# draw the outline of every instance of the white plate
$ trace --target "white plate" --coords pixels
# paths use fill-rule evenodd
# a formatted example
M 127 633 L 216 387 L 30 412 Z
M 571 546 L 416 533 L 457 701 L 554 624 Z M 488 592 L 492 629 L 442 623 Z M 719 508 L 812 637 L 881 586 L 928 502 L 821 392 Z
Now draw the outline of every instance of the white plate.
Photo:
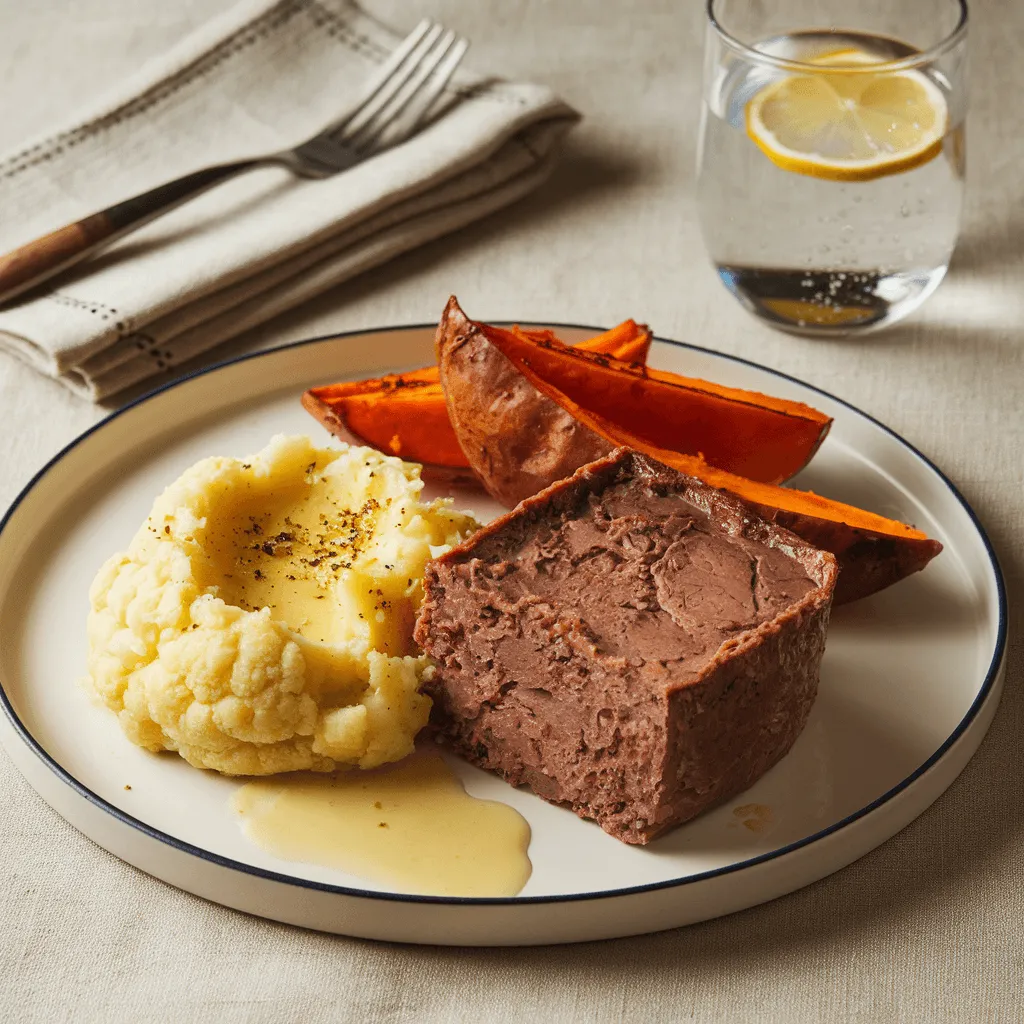
M 626 846 L 568 812 L 460 762 L 453 762 L 471 793 L 513 804 L 531 823 L 533 875 L 520 896 L 512 899 L 427 898 L 382 890 L 352 875 L 272 858 L 245 839 L 228 804 L 239 782 L 195 770 L 176 757 L 150 755 L 127 742 L 110 712 L 93 705 L 77 683 L 84 670 L 87 587 L 107 554 L 125 547 L 161 489 L 194 461 L 212 454 L 243 456 L 260 449 L 274 432 L 306 433 L 326 443 L 324 431 L 299 407 L 299 392 L 314 384 L 425 364 L 432 356 L 432 328 L 419 325 L 309 342 L 227 363 L 158 391 L 108 418 L 70 445 L 36 476 L 0 523 L 1 737 L 12 758 L 43 798 L 96 843 L 160 879 L 232 908 L 326 931 L 397 941 L 458 944 L 532 944 L 595 939 L 665 929 L 736 911 L 802 887 L 851 862 L 905 827 L 947 788 L 976 749 L 992 719 L 1001 687 L 1006 615 L 1001 572 L 976 517 L 947 479 L 921 455 L 883 426 L 832 396 L 753 364 L 677 343 L 658 341 L 651 351 L 652 365 L 809 402 L 836 418 L 832 433 L 798 484 L 918 525 L 944 543 L 945 551 L 925 571 L 881 594 L 834 612 L 818 699 L 806 728 L 789 755 L 742 796 L 644 848 Z M 753 804 L 771 808 L 771 822 L 758 832 L 740 807 Z M 458 495 L 461 504 L 489 517 L 498 509 L 475 495 Z M 569 341 L 596 332 L 562 326 Z

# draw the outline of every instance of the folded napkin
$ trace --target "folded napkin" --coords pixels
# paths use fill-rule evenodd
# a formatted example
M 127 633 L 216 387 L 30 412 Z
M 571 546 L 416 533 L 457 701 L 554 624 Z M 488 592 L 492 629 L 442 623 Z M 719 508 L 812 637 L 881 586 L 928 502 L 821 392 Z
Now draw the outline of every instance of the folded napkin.
M 467 223 L 529 192 L 548 174 L 561 138 L 579 116 L 543 87 L 478 77 L 460 70 L 451 84 L 444 114 L 409 141 L 326 181 L 306 181 L 274 166 L 237 177 L 161 218 L 52 282 L 54 290 L 0 311 L 0 346 L 81 393 L 97 400 L 166 370 L 374 265 Z M 303 141 L 351 107 L 371 73 L 401 38 L 347 0 L 246 0 L 197 32 L 71 124 L 0 159 L 0 252 L 6 252 L 58 227 L 200 167 L 270 153 Z

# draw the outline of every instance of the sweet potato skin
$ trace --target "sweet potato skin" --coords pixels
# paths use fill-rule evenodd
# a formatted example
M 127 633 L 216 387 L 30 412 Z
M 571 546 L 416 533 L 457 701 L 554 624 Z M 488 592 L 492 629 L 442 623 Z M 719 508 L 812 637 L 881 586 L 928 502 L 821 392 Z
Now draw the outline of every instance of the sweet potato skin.
M 509 508 L 552 483 L 574 473 L 579 467 L 608 454 L 615 447 L 543 395 L 501 354 L 466 316 L 452 296 L 440 320 L 435 341 L 440 376 L 450 420 L 471 468 L 491 496 Z

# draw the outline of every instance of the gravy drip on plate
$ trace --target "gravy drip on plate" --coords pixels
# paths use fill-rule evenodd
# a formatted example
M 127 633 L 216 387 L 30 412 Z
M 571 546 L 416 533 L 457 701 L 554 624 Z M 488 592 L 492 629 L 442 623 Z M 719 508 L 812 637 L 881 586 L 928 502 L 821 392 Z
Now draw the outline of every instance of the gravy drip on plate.
M 523 888 L 532 870 L 527 854 L 530 827 L 518 812 L 503 803 L 472 798 L 439 755 L 415 755 L 390 769 L 341 773 L 328 776 L 302 774 L 250 782 L 238 789 L 233 802 L 247 836 L 266 852 L 283 859 L 324 865 L 403 892 L 431 895 L 475 897 L 514 896 Z

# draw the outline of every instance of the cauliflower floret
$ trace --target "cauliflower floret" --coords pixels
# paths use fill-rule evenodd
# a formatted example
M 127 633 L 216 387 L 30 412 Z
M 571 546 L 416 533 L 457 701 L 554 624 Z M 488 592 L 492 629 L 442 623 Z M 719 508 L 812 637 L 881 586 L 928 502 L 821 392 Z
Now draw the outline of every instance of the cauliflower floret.
M 368 449 L 316 450 L 306 438 L 275 438 L 266 450 L 247 460 L 209 459 L 191 468 L 160 497 L 126 553 L 115 555 L 102 567 L 90 591 L 89 670 L 93 691 L 116 713 L 128 738 L 145 749 L 176 751 L 191 764 L 233 775 L 261 775 L 304 769 L 328 771 L 340 766 L 375 767 L 410 754 L 416 733 L 426 723 L 431 701 L 418 690 L 431 665 L 425 656 L 412 654 L 411 628 L 422 596 L 421 579 L 425 563 L 476 527 L 473 519 L 442 502 L 420 503 L 418 468 Z

